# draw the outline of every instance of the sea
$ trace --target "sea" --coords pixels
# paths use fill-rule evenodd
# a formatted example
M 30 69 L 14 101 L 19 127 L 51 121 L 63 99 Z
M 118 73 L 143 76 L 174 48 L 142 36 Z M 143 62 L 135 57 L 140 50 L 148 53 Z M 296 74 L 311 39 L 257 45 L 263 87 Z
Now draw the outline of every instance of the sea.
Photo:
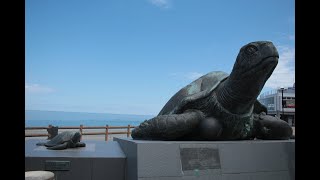
M 79 125 L 88 126 L 107 126 L 105 125 L 114 126 L 127 126 L 129 125 L 134 126 L 138 126 L 142 121 L 155 117 L 152 115 L 139 115 L 121 114 L 99 113 L 70 112 L 50 111 L 26 110 L 25 115 L 25 127 L 31 127 L 46 126 L 50 125 L 55 126 L 81 126 Z
M 127 126 L 129 125 L 134 126 L 138 126 L 144 120 L 139 121 L 125 120 L 94 120 L 90 119 L 92 120 L 25 120 L 25 127 L 31 127 L 46 126 L 50 125 L 55 126 L 81 126 L 79 125 L 88 126 L 107 126 L 105 125 L 114 126 Z

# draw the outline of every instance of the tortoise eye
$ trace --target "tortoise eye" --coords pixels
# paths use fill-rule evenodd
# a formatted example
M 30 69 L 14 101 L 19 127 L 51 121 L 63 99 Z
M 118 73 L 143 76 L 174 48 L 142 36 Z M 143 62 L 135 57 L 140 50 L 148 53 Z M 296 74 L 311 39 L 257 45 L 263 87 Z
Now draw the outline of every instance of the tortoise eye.
M 257 47 L 253 45 L 248 45 L 250 46 L 247 46 L 245 50 L 246 54 L 250 55 L 254 54 L 257 50 L 258 52 L 258 48 Z

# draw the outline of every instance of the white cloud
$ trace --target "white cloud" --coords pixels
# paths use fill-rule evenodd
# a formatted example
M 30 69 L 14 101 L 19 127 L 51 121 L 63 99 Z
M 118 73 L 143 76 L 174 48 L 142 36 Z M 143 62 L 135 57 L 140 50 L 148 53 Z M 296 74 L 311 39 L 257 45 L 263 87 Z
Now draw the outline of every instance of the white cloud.
M 279 38 L 280 40 L 284 40 L 295 41 L 295 34 L 291 34 L 280 32 L 275 32 L 275 33 Z
M 195 80 L 204 75 L 203 73 L 195 72 L 192 72 L 185 74 L 185 78 L 192 80 Z
M 274 89 L 282 87 L 292 87 L 292 86 L 295 81 L 295 48 L 287 47 L 289 46 L 278 46 L 277 48 L 279 52 L 279 60 L 278 64 L 273 73 L 264 86 Z
M 195 80 L 200 77 L 204 75 L 203 73 L 195 72 L 191 72 L 185 73 L 177 72 L 175 73 L 171 73 L 170 76 L 177 77 L 175 78 L 186 80 Z
M 26 82 L 25 87 L 25 92 L 28 93 L 49 93 L 54 92 L 54 89 L 47 87 L 37 84 L 27 84 Z
M 169 0 L 148 0 L 150 3 L 161 8 L 165 8 L 166 9 L 170 7 L 170 3 Z

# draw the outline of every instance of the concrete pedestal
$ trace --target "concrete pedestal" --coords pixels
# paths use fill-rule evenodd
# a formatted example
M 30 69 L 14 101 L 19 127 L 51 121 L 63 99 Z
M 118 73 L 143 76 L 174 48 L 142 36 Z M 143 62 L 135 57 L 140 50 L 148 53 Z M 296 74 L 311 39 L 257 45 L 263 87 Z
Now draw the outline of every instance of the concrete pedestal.
M 86 147 L 61 150 L 49 150 L 42 146 L 35 146 L 40 141 L 36 139 L 32 139 L 25 142 L 25 171 L 34 171 L 45 170 L 53 172 L 55 175 L 55 179 L 64 180 L 68 180 L 72 179 L 79 180 L 125 180 L 125 167 L 126 157 L 117 142 L 93 141 L 82 141 L 86 143 Z
M 262 140 L 240 141 L 154 141 L 134 140 L 126 138 L 114 138 L 120 145 L 127 158 L 126 169 L 126 180 L 190 180 L 194 179 L 201 180 L 268 180 L 295 180 L 295 140 L 290 140 L 268 141 Z

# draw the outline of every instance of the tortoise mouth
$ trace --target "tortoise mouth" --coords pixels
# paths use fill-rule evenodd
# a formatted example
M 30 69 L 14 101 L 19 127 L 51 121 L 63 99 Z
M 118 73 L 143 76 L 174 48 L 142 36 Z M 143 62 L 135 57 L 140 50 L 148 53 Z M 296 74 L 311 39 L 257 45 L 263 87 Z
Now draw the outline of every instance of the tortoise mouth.
M 278 62 L 279 56 L 277 55 L 275 56 L 270 56 L 263 58 L 261 62 L 257 64 L 254 68 L 265 68 L 265 66 L 273 65 L 276 66 Z
M 268 56 L 262 59 L 262 61 L 257 64 L 253 67 L 248 70 L 249 71 L 244 72 L 244 77 L 247 76 L 252 76 L 256 74 L 257 75 L 261 73 L 271 74 L 276 66 L 277 66 L 278 62 L 279 55 L 274 55 L 272 56 Z M 267 73 L 266 72 L 267 70 Z

